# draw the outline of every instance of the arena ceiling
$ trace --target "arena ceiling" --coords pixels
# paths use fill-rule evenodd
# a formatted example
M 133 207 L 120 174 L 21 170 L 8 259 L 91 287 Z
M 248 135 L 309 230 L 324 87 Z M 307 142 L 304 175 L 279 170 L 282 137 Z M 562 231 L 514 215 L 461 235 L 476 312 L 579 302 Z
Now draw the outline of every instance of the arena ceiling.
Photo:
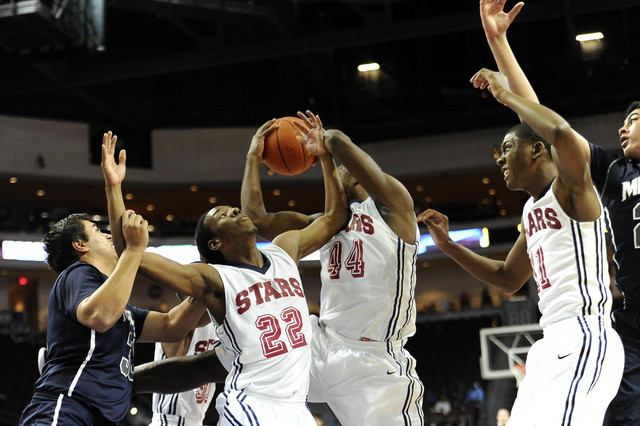
M 338 1 L 316 0 L 21 0 L 0 0 L 0 114 L 31 116 L 87 122 L 127 132 L 145 133 L 152 128 L 257 126 L 273 116 L 290 115 L 299 109 L 312 108 L 334 126 L 350 131 L 357 141 L 368 142 L 397 136 L 444 132 L 511 121 L 513 115 L 471 88 L 468 78 L 481 67 L 495 67 L 481 28 L 477 0 L 364 0 Z M 640 26 L 640 3 L 636 0 L 528 0 L 510 32 L 510 40 L 527 74 L 531 77 L 542 101 L 568 116 L 623 110 L 640 89 L 637 31 Z M 575 35 L 600 30 L 605 36 L 601 53 L 583 53 Z M 370 76 L 357 73 L 357 64 L 379 62 L 381 71 Z

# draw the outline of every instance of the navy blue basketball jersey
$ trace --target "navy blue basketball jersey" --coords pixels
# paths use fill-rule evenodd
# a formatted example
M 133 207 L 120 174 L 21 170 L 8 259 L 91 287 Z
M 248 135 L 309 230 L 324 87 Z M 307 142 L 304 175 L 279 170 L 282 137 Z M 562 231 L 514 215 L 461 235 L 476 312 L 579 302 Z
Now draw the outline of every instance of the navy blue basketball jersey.
M 48 305 L 47 354 L 42 374 L 35 386 L 35 391 L 53 394 L 63 394 L 94 408 L 106 418 L 116 423 L 124 418 L 128 409 L 132 392 L 134 349 L 134 342 L 141 331 L 148 312 L 128 304 L 121 318 L 108 332 L 100 333 L 83 325 L 77 320 L 76 311 L 80 301 L 92 295 L 108 278 L 92 265 L 82 262 L 76 262 L 59 275 L 53 286 Z
M 614 260 L 617 268 L 616 283 L 625 299 L 625 305 L 639 307 L 640 303 L 640 257 L 640 168 L 637 162 L 615 155 L 596 145 L 591 144 L 591 173 L 593 181 L 601 197 L 605 210 L 606 220 L 614 250 Z

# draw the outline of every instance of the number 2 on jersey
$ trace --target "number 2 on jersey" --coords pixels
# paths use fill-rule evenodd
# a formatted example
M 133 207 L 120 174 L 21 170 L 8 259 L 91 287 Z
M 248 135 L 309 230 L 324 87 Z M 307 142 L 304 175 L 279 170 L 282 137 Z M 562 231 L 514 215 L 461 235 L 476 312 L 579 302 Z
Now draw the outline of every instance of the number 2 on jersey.
M 344 263 L 345 268 L 351 273 L 352 277 L 356 278 L 363 277 L 365 264 L 363 258 L 363 244 L 361 239 L 356 239 Z M 329 261 L 327 269 L 330 279 L 339 279 L 342 266 L 342 242 L 338 241 L 330 249 Z
M 282 332 L 279 320 L 271 314 L 266 314 L 256 318 L 256 327 L 263 332 L 260 337 L 261 344 L 263 353 L 266 358 L 274 357 L 288 352 L 285 342 L 280 339 Z M 292 349 L 307 345 L 306 339 L 304 335 L 301 331 L 303 325 L 301 313 L 293 307 L 287 307 L 281 313 L 281 318 L 286 324 L 285 331 Z

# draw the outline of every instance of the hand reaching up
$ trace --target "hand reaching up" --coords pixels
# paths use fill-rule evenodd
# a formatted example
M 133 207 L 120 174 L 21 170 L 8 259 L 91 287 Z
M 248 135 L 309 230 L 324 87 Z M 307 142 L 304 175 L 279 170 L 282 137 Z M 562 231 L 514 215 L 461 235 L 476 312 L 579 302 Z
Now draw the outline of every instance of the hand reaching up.
M 101 166 L 105 180 L 105 183 L 109 186 L 117 186 L 124 180 L 126 172 L 126 152 L 123 148 L 119 154 L 119 159 L 117 164 L 115 160 L 115 152 L 117 140 L 117 136 L 110 131 L 109 131 L 103 135 L 102 149 L 102 157 Z
M 297 122 L 294 123 L 302 133 L 305 136 L 297 136 L 297 138 L 305 147 L 309 153 L 318 157 L 328 155 L 329 154 L 324 143 L 324 138 L 325 130 L 323 127 L 320 117 L 307 110 L 306 115 L 298 110 L 297 115 L 305 122 L 306 127 L 301 125 Z

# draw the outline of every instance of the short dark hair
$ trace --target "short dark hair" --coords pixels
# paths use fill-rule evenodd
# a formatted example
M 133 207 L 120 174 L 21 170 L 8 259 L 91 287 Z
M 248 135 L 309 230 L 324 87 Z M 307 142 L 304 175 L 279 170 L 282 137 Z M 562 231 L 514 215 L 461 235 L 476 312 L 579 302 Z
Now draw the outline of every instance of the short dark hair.
M 81 240 L 88 241 L 83 221 L 89 221 L 88 215 L 84 213 L 75 213 L 57 222 L 52 226 L 43 239 L 44 249 L 47 254 L 47 263 L 55 272 L 60 273 L 72 264 L 78 261 L 78 256 L 72 245 L 73 241 Z
M 640 101 L 632 101 L 627 108 L 625 116 L 625 118 L 633 111 L 637 109 L 640 109 Z
M 205 224 L 208 212 L 204 212 L 198 220 L 195 233 L 195 243 L 202 258 L 209 264 L 225 264 L 226 260 L 223 255 L 219 250 L 212 250 L 209 246 L 208 242 L 216 237 L 215 233 Z
M 542 141 L 551 157 L 551 145 L 538 134 L 531 126 L 524 122 L 521 123 L 513 127 L 506 133 L 509 134 L 513 133 L 518 140 L 522 140 L 529 144 L 533 144 L 538 141 Z

